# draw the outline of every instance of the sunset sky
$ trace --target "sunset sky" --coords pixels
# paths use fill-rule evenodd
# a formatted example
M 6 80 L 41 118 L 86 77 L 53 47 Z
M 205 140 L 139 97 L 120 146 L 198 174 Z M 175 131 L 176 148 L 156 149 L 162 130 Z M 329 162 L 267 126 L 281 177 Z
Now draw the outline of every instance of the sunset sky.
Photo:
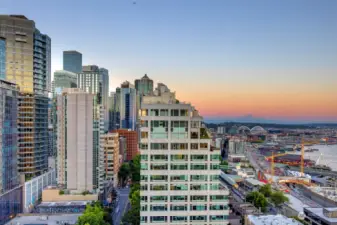
M 92 1 L 66 0 L 49 1 L 42 0 L 1 0 L 0 14 L 23 14 L 36 22 L 36 26 L 44 33 L 48 34 L 52 40 L 52 71 L 62 69 L 62 50 L 77 50 L 83 53 L 83 64 L 95 64 L 110 70 L 110 88 L 112 92 L 124 80 L 132 81 L 146 74 L 156 82 L 162 82 L 168 85 L 171 90 L 176 91 L 179 100 L 190 102 L 207 118 L 234 118 L 249 114 L 261 118 L 289 121 L 322 121 L 337 122 L 337 1 L 333 0 L 316 1 L 310 0 L 284 0 L 280 1 L 260 0 L 253 1 L 199 0 L 99 0 Z

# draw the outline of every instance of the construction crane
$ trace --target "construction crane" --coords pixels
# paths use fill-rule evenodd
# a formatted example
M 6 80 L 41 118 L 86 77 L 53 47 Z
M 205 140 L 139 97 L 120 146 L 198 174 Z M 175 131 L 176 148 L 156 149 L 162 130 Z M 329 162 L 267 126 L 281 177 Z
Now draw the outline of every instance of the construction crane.
M 301 153 L 301 165 L 300 163 L 301 169 L 301 177 L 304 177 L 304 142 L 302 137 Z
M 265 157 L 266 160 L 273 159 L 273 157 L 277 157 L 287 155 L 290 153 L 282 153 L 274 155 L 274 152 L 272 152 L 272 156 Z
M 269 183 L 273 183 L 274 171 L 274 159 L 275 155 L 274 157 L 274 152 L 272 152 L 271 161 L 271 176 L 269 180 Z

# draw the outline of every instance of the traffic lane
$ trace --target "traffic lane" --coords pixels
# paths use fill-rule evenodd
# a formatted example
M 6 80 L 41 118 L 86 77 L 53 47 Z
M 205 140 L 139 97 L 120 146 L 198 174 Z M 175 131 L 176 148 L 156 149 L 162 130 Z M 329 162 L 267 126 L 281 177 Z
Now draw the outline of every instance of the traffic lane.
M 126 207 L 127 207 L 129 200 L 128 198 L 130 190 L 129 188 L 123 188 L 125 189 L 120 189 L 118 190 L 119 196 L 119 200 L 116 207 L 115 212 L 115 217 L 114 215 L 115 220 L 114 225 L 120 225 L 121 221 L 121 220 L 123 216 L 126 211 Z

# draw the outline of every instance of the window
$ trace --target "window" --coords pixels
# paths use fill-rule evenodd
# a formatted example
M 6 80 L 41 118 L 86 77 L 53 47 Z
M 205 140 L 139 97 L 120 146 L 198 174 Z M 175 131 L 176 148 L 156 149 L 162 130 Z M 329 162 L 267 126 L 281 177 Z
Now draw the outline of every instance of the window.
M 208 159 L 207 155 L 191 155 L 191 161 L 207 161 L 207 157 Z
M 166 155 L 151 155 L 151 161 L 167 161 L 168 160 L 168 156 Z
M 182 195 L 179 195 L 175 196 L 170 196 L 170 201 L 173 202 L 186 202 L 187 200 L 187 196 Z
M 207 202 L 207 196 L 206 195 L 202 195 L 198 196 L 200 195 L 196 195 L 194 196 L 190 196 L 190 201 L 193 202 Z
M 143 144 L 145 143 L 140 143 L 140 145 L 139 145 L 141 150 L 148 150 L 148 144 L 147 143 Z
M 202 211 L 207 210 L 207 205 L 190 205 L 190 210 L 193 211 Z
M 170 208 L 171 211 L 187 211 L 187 205 L 171 205 Z
M 221 187 L 220 184 L 211 184 L 210 186 L 210 190 L 220 190 Z
M 143 139 L 147 139 L 148 137 L 148 132 L 146 132 L 142 131 L 141 134 L 141 138 Z
M 171 155 L 171 161 L 188 161 L 188 155 L 185 155 L 180 154 L 176 155 Z
M 154 122 L 152 119 L 151 124 L 151 138 L 154 139 L 164 139 L 168 138 L 168 121 L 159 121 L 155 120 Z
M 170 218 L 171 222 L 176 223 L 176 222 L 179 223 L 183 222 L 187 222 L 187 216 L 171 216 Z
M 219 175 L 210 175 L 210 181 L 218 181 L 219 179 Z
M 145 185 L 141 185 L 140 188 L 140 190 L 145 191 L 147 191 L 148 187 L 146 184 Z
M 207 216 L 201 215 L 199 216 L 190 216 L 190 221 L 200 221 L 207 222 Z
M 147 202 L 147 198 L 148 200 L 147 196 L 141 196 L 141 202 Z
M 171 170 L 188 170 L 188 164 L 171 164 Z
M 190 186 L 190 190 L 198 190 L 196 191 L 203 190 L 207 190 L 208 188 L 207 189 L 207 184 L 191 184 Z
M 167 205 L 151 205 L 150 207 L 150 211 L 167 211 Z
M 207 175 L 191 175 L 190 177 L 191 181 L 207 181 Z
M 191 128 L 199 128 L 199 122 L 197 121 L 191 121 Z
M 166 164 L 153 164 L 152 162 L 151 166 L 151 170 L 167 170 L 168 169 L 168 165 Z
M 188 181 L 188 176 L 186 175 L 171 175 L 171 179 L 169 180 L 174 181 Z
M 160 116 L 168 116 L 168 109 L 161 109 L 160 112 Z
M 167 202 L 168 198 L 168 196 L 151 196 L 150 199 L 151 202 Z
M 207 164 L 191 164 L 191 170 L 207 170 Z
M 171 116 L 179 116 L 179 110 L 175 109 L 172 109 L 171 112 Z
M 141 154 L 143 155 L 140 155 L 141 160 L 146 161 L 148 160 L 148 155 Z
M 147 181 L 148 180 L 148 176 L 146 175 L 141 175 L 140 178 L 141 181 Z
M 141 205 L 141 211 L 147 211 L 147 205 Z
M 141 127 L 148 127 L 148 121 L 146 120 L 141 120 L 140 125 L 141 123 Z
M 150 190 L 155 191 L 167 191 L 168 187 L 167 184 L 151 184 L 150 189 Z
M 199 139 L 199 138 L 198 135 L 199 137 L 198 132 L 191 132 L 191 139 Z
M 171 143 L 171 150 L 187 150 L 188 148 L 188 144 L 186 143 Z
M 168 176 L 166 175 L 151 175 L 150 177 L 150 181 L 167 181 L 168 180 Z
M 211 204 L 210 206 L 210 210 L 227 210 L 228 208 L 228 206 L 226 205 L 218 204 L 220 205 L 215 205 Z
M 198 143 L 191 143 L 191 150 L 198 150 Z
M 170 189 L 172 191 L 183 191 L 188 190 L 188 184 L 171 184 Z
M 211 196 L 210 197 L 210 201 L 213 202 L 219 201 L 223 201 L 228 199 L 228 196 L 222 195 L 213 195 Z
M 151 216 L 150 219 L 151 224 L 152 222 L 156 223 L 154 222 L 167 222 L 167 217 L 165 216 Z
M 141 170 L 148 170 L 148 164 L 146 163 L 141 163 Z
M 188 110 L 187 109 L 184 109 L 180 110 L 180 116 L 188 116 Z
M 218 155 L 211 155 L 211 161 L 219 161 L 221 158 L 221 156 L 217 154 Z
M 151 143 L 151 150 L 168 150 L 168 143 Z
M 220 165 L 218 164 L 211 164 L 211 170 L 219 170 L 220 169 Z
M 208 144 L 206 143 L 200 143 L 200 149 L 207 149 L 208 148 Z
M 159 109 L 151 109 L 150 114 L 150 116 L 159 116 Z
M 171 138 L 174 139 L 184 139 L 188 138 L 188 121 L 171 121 Z
M 223 215 L 211 215 L 213 216 L 209 216 L 211 222 L 212 221 L 222 221 L 227 220 L 227 216 Z
M 141 223 L 147 223 L 147 217 L 146 216 L 142 216 L 140 217 Z
M 141 112 L 141 116 L 148 116 L 148 110 L 146 109 L 142 109 Z

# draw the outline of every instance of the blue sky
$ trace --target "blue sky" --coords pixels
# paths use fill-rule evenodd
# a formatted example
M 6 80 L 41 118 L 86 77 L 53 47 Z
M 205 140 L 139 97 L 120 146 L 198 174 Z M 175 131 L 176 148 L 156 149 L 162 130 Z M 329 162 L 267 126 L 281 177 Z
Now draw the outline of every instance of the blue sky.
M 92 1 L 66 0 L 49 1 L 43 0 L 1 0 L 0 14 L 23 14 L 35 21 L 38 28 L 52 38 L 52 70 L 62 69 L 62 51 L 73 49 L 82 52 L 84 64 L 95 64 L 109 69 L 111 77 L 110 82 L 111 90 L 125 80 L 133 80 L 146 73 L 156 81 L 167 83 L 182 99 L 194 102 L 201 110 L 210 115 L 223 115 L 238 116 L 248 114 L 267 116 L 255 107 L 242 107 L 248 104 L 243 100 L 237 112 L 224 109 L 230 104 L 229 95 L 234 98 L 241 93 L 236 90 L 240 88 L 251 91 L 265 89 L 267 96 L 275 91 L 295 91 L 300 89 L 302 95 L 306 95 L 306 90 L 311 84 L 322 98 L 329 98 L 325 106 L 331 109 L 318 114 L 321 121 L 325 114 L 331 121 L 337 118 L 332 115 L 337 114 L 337 103 L 331 105 L 337 97 L 324 96 L 324 89 L 337 96 L 337 92 L 331 84 L 337 84 L 337 1 L 333 0 L 318 1 L 308 0 L 257 1 L 195 0 L 99 0 Z M 209 93 L 210 98 L 224 101 L 222 108 L 218 104 L 211 110 L 212 104 L 207 100 L 194 97 L 202 91 Z M 289 110 L 273 117 L 300 118 L 307 115 L 306 111 Z M 309 98 L 298 99 L 298 103 L 311 101 Z M 265 107 L 268 113 L 271 106 L 262 104 L 258 107 Z M 323 107 L 314 103 L 307 108 Z M 307 118 L 317 118 L 313 111 Z M 214 89 L 221 91 L 214 94 Z M 278 86 L 272 89 L 270 85 Z M 185 89 L 189 84 L 189 91 Z

